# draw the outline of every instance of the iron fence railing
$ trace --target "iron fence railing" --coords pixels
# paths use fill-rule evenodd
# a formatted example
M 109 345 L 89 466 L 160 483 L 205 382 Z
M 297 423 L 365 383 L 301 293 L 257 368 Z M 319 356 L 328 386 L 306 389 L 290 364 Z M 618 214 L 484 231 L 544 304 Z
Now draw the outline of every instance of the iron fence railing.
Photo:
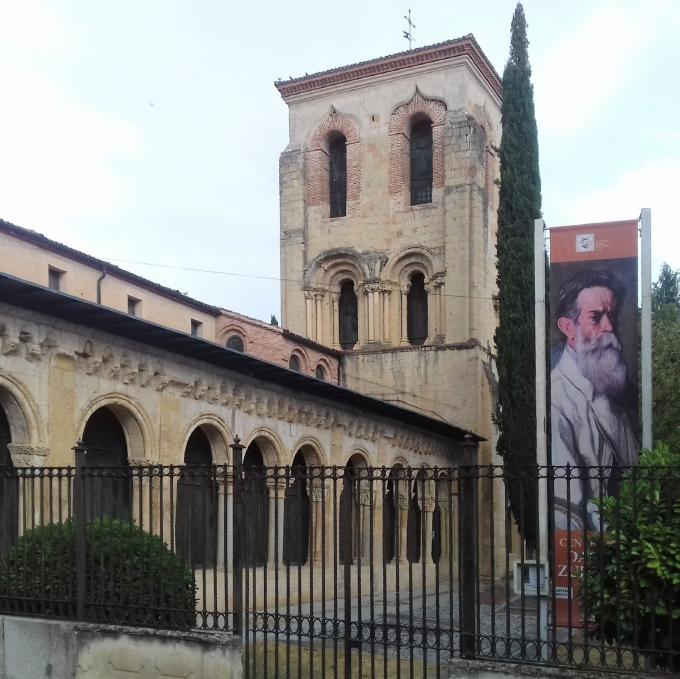
M 442 468 L 370 467 L 357 455 L 344 466 L 319 466 L 300 455 L 291 466 L 269 467 L 235 441 L 230 465 L 155 465 L 120 467 L 87 466 L 87 447 L 76 448 L 76 467 L 0 468 L 3 513 L 0 517 L 0 612 L 148 626 L 232 630 L 243 637 L 246 676 L 402 676 L 442 675 L 455 657 L 641 673 L 680 669 L 680 468 L 545 467 L 511 469 L 491 465 Z M 537 538 L 527 547 L 516 532 L 516 522 L 537 527 Z M 519 504 L 510 509 L 508 488 Z

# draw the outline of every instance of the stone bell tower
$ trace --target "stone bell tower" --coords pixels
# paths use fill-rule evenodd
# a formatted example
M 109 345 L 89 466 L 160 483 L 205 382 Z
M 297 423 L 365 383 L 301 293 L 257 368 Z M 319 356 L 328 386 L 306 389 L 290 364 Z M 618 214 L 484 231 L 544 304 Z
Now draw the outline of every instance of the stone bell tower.
M 347 387 L 438 416 L 493 440 L 493 335 L 495 330 L 497 162 L 495 147 L 500 143 L 501 81 L 472 35 L 462 38 L 275 84 L 289 108 L 289 142 L 280 159 L 282 318 L 284 327 L 325 345 L 344 350 L 344 374 Z M 484 457 L 490 460 L 490 444 Z

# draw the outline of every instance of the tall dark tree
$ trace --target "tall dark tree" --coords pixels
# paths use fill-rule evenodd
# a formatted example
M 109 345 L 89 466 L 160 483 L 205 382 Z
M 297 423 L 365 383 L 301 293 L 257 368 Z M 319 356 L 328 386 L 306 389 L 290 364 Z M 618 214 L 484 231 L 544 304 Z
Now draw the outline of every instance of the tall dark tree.
M 500 150 L 501 172 L 497 246 L 498 262 L 499 326 L 496 332 L 497 362 L 499 383 L 496 419 L 500 434 L 497 451 L 503 456 L 511 507 L 523 537 L 531 544 L 535 543 L 537 489 L 535 481 L 536 447 L 534 319 L 534 219 L 541 217 L 541 191 L 537 134 L 528 50 L 527 26 L 522 5 L 518 2 L 512 19 L 510 55 L 503 73 L 502 132 Z
M 663 264 L 658 280 L 654 283 L 652 300 L 653 318 L 652 336 L 653 406 L 653 431 L 655 440 L 666 442 L 674 452 L 680 451 L 680 402 L 677 397 L 680 392 L 680 272 L 672 270 L 668 264 Z

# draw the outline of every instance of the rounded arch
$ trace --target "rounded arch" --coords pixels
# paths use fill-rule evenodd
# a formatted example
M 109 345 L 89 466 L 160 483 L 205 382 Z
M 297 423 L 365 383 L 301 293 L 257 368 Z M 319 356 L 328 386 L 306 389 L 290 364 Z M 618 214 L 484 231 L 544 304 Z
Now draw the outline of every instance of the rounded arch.
M 245 440 L 244 448 L 245 452 L 252 443 L 256 443 L 260 450 L 264 459 L 263 461 L 265 466 L 282 466 L 285 464 L 284 457 L 284 445 L 276 432 L 267 428 L 260 428 L 252 432 Z
M 318 379 L 322 379 L 325 381 L 334 381 L 335 377 L 335 373 L 331 361 L 324 357 L 320 357 L 317 361 L 315 369 L 315 374 Z M 318 373 L 320 367 L 323 371 L 323 376 Z
M 403 250 L 390 257 L 385 267 L 385 278 L 397 282 L 403 288 L 407 285 L 411 275 L 415 272 L 421 271 L 424 275 L 427 282 L 434 276 L 435 268 L 434 257 L 430 250 L 423 247 L 414 246 Z
M 334 290 L 338 289 L 342 281 L 346 279 L 352 280 L 357 286 L 370 277 L 367 265 L 360 253 L 352 248 L 335 248 L 320 254 L 314 258 L 304 273 L 303 278 L 303 283 L 306 288 L 316 285 L 330 288 Z
M 215 464 L 227 464 L 229 461 L 229 445 L 233 439 L 233 435 L 227 425 L 218 417 L 212 414 L 203 414 L 194 419 L 188 426 L 183 437 L 180 455 L 183 455 L 190 437 L 196 429 L 200 428 L 208 439 L 212 452 L 212 462 Z
M 312 437 L 303 437 L 297 441 L 291 450 L 292 455 L 291 459 L 291 463 L 297 453 L 302 452 L 307 466 L 327 466 L 329 463 L 327 457 L 324 452 L 323 447 L 319 441 Z
M 355 448 L 349 455 L 345 464 L 346 467 L 351 464 L 354 468 L 366 468 L 371 466 L 370 457 L 367 451 L 362 448 Z
M 92 415 L 101 408 L 106 407 L 112 411 L 121 425 L 125 438 L 129 460 L 156 459 L 155 452 L 152 447 L 151 427 L 150 420 L 141 405 L 134 399 L 124 394 L 118 393 L 112 393 L 101 396 L 90 403 L 79 418 L 76 430 L 78 439 L 82 439 L 87 423 Z
M 310 373 L 310 362 L 309 355 L 303 347 L 297 345 L 290 351 L 288 364 L 288 368 L 297 372 L 306 373 Z M 298 368 L 293 367 L 292 359 L 297 359 L 298 363 Z
M 417 87 L 415 92 L 409 101 L 397 107 L 390 116 L 389 127 L 389 135 L 402 133 L 408 135 L 413 125 L 416 123 L 426 119 L 430 120 L 433 126 L 443 125 L 446 121 L 447 108 L 445 102 L 440 99 L 424 97 Z
M 37 406 L 31 396 L 29 391 L 19 380 L 5 373 L 0 373 L 0 405 L 3 409 L 7 418 L 13 444 L 28 444 L 33 446 L 38 445 L 41 440 L 45 440 L 43 427 Z
M 330 112 L 320 122 L 311 134 L 307 143 L 308 150 L 312 150 L 320 148 L 327 152 L 329 143 L 339 136 L 344 136 L 348 145 L 359 141 L 358 127 L 350 117 L 336 111 L 332 106 Z

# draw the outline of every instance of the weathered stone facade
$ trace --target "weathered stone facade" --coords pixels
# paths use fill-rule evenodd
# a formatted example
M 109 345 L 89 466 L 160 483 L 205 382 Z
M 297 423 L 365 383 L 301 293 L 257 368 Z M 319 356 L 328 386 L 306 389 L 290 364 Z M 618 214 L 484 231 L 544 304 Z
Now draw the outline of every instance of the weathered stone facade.
M 125 433 L 129 462 L 139 463 L 183 464 L 186 444 L 195 428 L 201 427 L 210 440 L 214 463 L 228 463 L 228 446 L 237 433 L 246 445 L 257 439 L 268 465 L 288 465 L 301 447 L 313 450 L 316 464 L 344 465 L 353 454 L 359 453 L 368 465 L 450 465 L 458 463 L 456 441 L 401 423 L 398 418 L 387 419 L 342 403 L 342 392 L 333 400 L 313 397 L 294 387 L 287 388 L 153 348 L 123 337 L 27 311 L 4 302 L 0 306 L 0 403 L 9 423 L 11 434 L 10 452 L 15 466 L 74 464 L 73 444 L 80 438 L 91 415 L 105 405 L 114 412 Z

